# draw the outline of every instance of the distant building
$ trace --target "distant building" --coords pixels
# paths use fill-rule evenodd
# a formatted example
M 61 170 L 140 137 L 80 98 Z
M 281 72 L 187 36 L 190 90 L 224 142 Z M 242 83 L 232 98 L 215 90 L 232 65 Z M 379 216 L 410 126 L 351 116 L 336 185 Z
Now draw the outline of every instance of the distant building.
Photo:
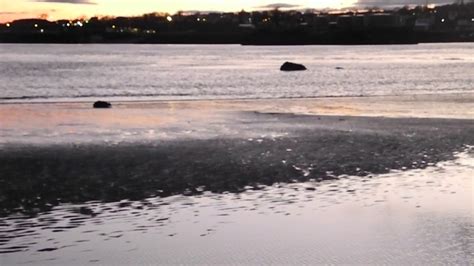
M 358 14 L 352 17 L 352 25 L 353 29 L 360 30 L 365 28 L 365 15 L 361 14 Z
M 345 30 L 348 30 L 353 28 L 353 16 L 351 15 L 342 15 L 337 17 L 336 22 L 337 28 Z
M 22 20 L 17 20 L 13 21 L 10 25 L 11 30 L 20 33 L 43 33 L 47 31 L 56 30 L 57 30 L 57 24 L 46 20 L 40 19 L 20 19 Z
M 404 27 L 408 25 L 408 21 L 405 16 L 393 13 L 370 13 L 366 14 L 346 14 L 335 17 L 335 24 L 338 29 L 347 30 L 358 30 L 370 28 L 387 28 Z
M 414 30 L 419 31 L 427 31 L 431 30 L 434 24 L 434 18 L 432 17 L 428 17 L 426 18 L 417 18 L 415 22 L 414 29 Z
M 329 25 L 330 21 L 328 16 L 324 15 L 318 15 L 314 20 L 314 25 L 317 31 L 325 31 L 329 29 Z
M 461 31 L 472 31 L 474 34 L 474 18 L 469 19 L 467 18 L 462 18 L 464 19 L 460 19 L 457 21 L 456 30 Z
M 371 28 L 388 28 L 399 27 L 403 26 L 400 20 L 400 16 L 398 14 L 384 13 L 373 13 L 375 14 L 370 14 L 366 15 L 366 24 L 365 22 L 366 27 Z

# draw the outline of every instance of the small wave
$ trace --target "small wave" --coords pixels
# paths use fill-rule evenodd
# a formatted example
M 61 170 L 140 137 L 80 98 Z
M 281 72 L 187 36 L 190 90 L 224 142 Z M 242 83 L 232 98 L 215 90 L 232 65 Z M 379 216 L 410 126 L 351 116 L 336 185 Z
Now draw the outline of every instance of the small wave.
M 46 99 L 51 98 L 53 97 L 43 96 L 19 96 L 17 97 L 0 97 L 0 100 L 23 100 L 40 99 Z
M 188 96 L 192 96 L 192 94 L 184 93 L 168 93 L 170 94 L 154 93 L 145 94 L 96 94 L 74 95 L 51 96 L 38 95 L 26 96 L 0 97 L 0 101 L 25 100 L 49 99 L 74 99 L 83 98 L 106 97 L 161 97 L 165 96 L 170 97 L 177 96 L 181 97 Z
M 161 100 L 252 100 L 293 99 L 313 99 L 336 98 L 366 98 L 381 97 L 427 95 L 433 95 L 429 93 L 395 94 L 347 94 L 295 95 L 270 95 L 266 94 L 260 95 L 245 95 L 209 93 L 205 94 L 179 93 L 145 93 L 125 94 L 95 94 L 73 95 L 58 95 L 50 96 L 44 95 L 22 96 L 0 97 L 0 103 L 8 103 L 23 102 L 27 103 L 30 101 L 37 103 L 46 102 L 73 102 L 79 99 L 101 98 L 110 99 L 114 98 L 119 101 L 152 100 L 160 100 L 160 96 L 164 98 Z

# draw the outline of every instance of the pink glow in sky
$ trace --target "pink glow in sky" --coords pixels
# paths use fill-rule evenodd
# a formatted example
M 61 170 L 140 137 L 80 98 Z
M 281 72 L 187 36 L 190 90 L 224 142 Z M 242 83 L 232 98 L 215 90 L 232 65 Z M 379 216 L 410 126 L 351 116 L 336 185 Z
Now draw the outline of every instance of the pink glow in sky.
M 174 13 L 180 10 L 223 11 L 255 10 L 262 6 L 270 5 L 275 3 L 274 1 L 256 0 L 237 0 L 233 1 L 229 0 L 161 0 L 0 0 L 0 21 L 3 22 L 21 18 L 47 18 L 51 20 L 55 20 L 64 18 L 69 19 L 85 16 L 85 17 L 111 15 L 112 16 L 127 16 L 140 15 L 145 13 L 160 12 Z M 352 5 L 358 1 L 355 0 L 299 0 L 287 2 L 296 8 L 339 8 Z

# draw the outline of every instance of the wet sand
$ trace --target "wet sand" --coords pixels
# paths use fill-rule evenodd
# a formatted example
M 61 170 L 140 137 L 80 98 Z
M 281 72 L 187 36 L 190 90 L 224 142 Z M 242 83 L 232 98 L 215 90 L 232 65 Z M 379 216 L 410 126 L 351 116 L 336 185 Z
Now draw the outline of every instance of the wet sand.
M 31 255 L 33 264 L 48 263 L 39 259 L 55 258 L 60 263 L 85 263 L 78 256 L 77 245 L 68 246 L 68 242 L 81 240 L 80 230 L 104 231 L 103 226 L 123 225 L 132 214 L 138 227 L 102 235 L 109 240 L 127 238 L 126 243 L 137 247 L 129 263 L 258 263 L 274 259 L 273 263 L 343 263 L 356 249 L 369 259 L 377 254 L 376 239 L 379 234 L 386 258 L 373 259 L 377 263 L 411 262 L 416 256 L 396 257 L 430 239 L 419 235 L 405 246 L 397 248 L 398 236 L 407 238 L 412 230 L 401 226 L 389 231 L 377 230 L 393 218 L 391 224 L 420 222 L 417 214 L 403 206 L 378 200 L 381 194 L 361 189 L 361 184 L 373 180 L 393 197 L 404 193 L 402 187 L 406 185 L 413 202 L 422 202 L 411 209 L 458 194 L 463 202 L 468 198 L 456 181 L 472 185 L 472 156 L 469 147 L 474 145 L 474 121 L 471 115 L 472 96 L 446 95 L 425 101 L 386 97 L 379 99 L 310 99 L 271 101 L 260 101 L 116 103 L 112 110 L 92 110 L 87 103 L 0 105 L 0 113 L 2 136 L 0 155 L 0 224 L 2 228 L 0 242 L 1 259 L 16 264 L 23 253 Z M 246 212 L 207 214 L 196 223 L 220 224 L 221 219 L 234 224 L 216 235 L 215 242 L 205 241 L 208 251 L 200 249 L 185 254 L 171 248 L 176 244 L 188 243 L 190 249 L 200 244 L 199 239 L 215 231 L 212 226 L 195 238 L 191 236 L 201 228 L 190 221 L 183 224 L 173 222 L 176 215 L 187 221 L 200 212 L 206 212 L 205 201 L 212 210 L 223 204 L 232 209 L 243 204 L 243 209 L 258 213 L 248 218 Z M 313 226 L 334 233 L 334 238 L 324 236 L 335 246 L 351 241 L 368 243 L 361 248 L 321 251 L 317 258 L 306 255 L 308 250 L 323 250 L 327 242 L 312 242 L 301 235 L 302 231 L 292 237 L 283 231 L 294 226 L 309 230 Z M 456 244 L 453 253 L 460 255 L 447 262 L 462 263 L 473 256 L 466 248 L 472 247 L 472 218 L 472 199 L 460 212 L 468 238 L 460 237 L 453 242 L 468 241 L 467 245 Z M 300 206 L 305 218 L 272 223 L 275 216 L 247 205 L 240 199 L 249 193 L 257 196 L 247 202 L 258 202 L 258 198 L 274 197 L 267 204 L 277 215 L 292 216 Z M 169 256 L 138 244 L 143 236 L 139 224 L 153 218 L 157 226 L 167 225 L 160 232 L 166 235 L 144 238 L 167 248 Z M 427 211 L 427 219 L 435 219 L 427 233 L 434 234 L 440 228 L 451 228 L 444 220 L 454 217 L 447 214 L 457 204 L 446 204 L 438 214 Z M 372 202 L 367 217 L 363 217 L 347 206 L 339 209 L 339 203 L 354 193 L 365 202 Z M 439 177 L 455 187 L 433 198 L 427 197 L 431 182 L 438 182 Z M 90 252 L 97 254 L 113 248 L 94 234 L 84 240 L 95 242 Z M 230 238 L 237 241 L 232 247 L 246 255 L 241 261 L 219 245 Z M 307 195 L 318 194 L 323 184 L 328 187 L 322 195 L 307 199 L 320 207 L 297 204 Z M 318 219 L 326 207 L 331 210 L 326 224 L 322 223 L 309 224 L 306 219 Z M 189 203 L 192 212 L 182 216 L 172 210 L 195 200 L 199 203 Z M 51 236 L 61 236 L 50 243 L 36 228 L 49 229 Z M 420 262 L 434 262 L 428 258 L 435 250 L 427 247 Z M 412 105 L 424 111 L 417 116 L 404 113 Z M 359 219 L 352 230 L 345 229 L 352 215 Z M 101 256 L 100 263 L 115 264 L 114 256 Z M 279 210 L 280 200 L 288 201 L 291 211 Z M 456 154 L 467 150 L 460 170 Z M 391 189 L 386 175 L 393 177 L 399 188 Z M 215 260 L 210 259 L 214 251 L 227 251 Z M 289 241 L 276 246 L 261 240 Z M 258 243 L 251 250 L 246 243 L 252 239 Z M 281 260 L 284 249 L 293 260 Z M 365 224 L 374 230 L 366 228 L 366 236 L 359 234 Z M 114 221 L 115 212 L 128 214 Z M 453 166 L 447 173 L 442 170 L 445 163 Z M 443 233 L 439 245 L 450 237 Z M 244 238 L 225 230 L 244 233 Z M 344 231 L 347 238 L 337 235 L 339 230 Z M 149 261 L 142 260 L 142 255 L 151 256 Z M 167 202 L 179 197 L 179 203 Z M 290 196 L 295 194 L 299 200 L 293 201 Z M 301 254 L 301 260 L 294 258 L 294 254 Z M 367 117 L 367 113 L 371 105 L 373 112 Z M 253 238 L 261 234 L 260 242 Z M 40 255 L 51 251 L 51 256 Z M 427 109 L 429 100 L 434 103 Z
M 474 145 L 474 122 L 470 120 L 431 119 L 318 116 L 249 112 L 233 113 L 234 121 L 220 123 L 217 127 L 223 132 L 214 137 L 206 136 L 199 132 L 198 137 L 139 140 L 107 142 L 74 142 L 30 144 L 7 143 L 0 152 L 1 193 L 0 214 L 6 215 L 18 212 L 32 214 L 46 210 L 61 203 L 80 203 L 91 200 L 114 201 L 125 199 L 137 200 L 155 196 L 164 197 L 179 194 L 195 195 L 207 190 L 215 193 L 230 192 L 242 192 L 246 186 L 271 185 L 276 182 L 303 182 L 311 179 L 320 180 L 336 179 L 339 175 L 352 175 L 363 176 L 386 173 L 391 170 L 424 168 L 435 163 L 453 158 L 453 152 L 460 151 L 468 145 Z M 179 134 L 180 129 L 171 128 Z
M 2 241 L 8 240 L 0 249 L 3 253 L 1 262 L 7 265 L 73 265 L 96 264 L 100 265 L 199 264 L 283 264 L 287 265 L 316 264 L 360 264 L 421 265 L 446 264 L 469 265 L 473 257 L 473 186 L 474 158 L 471 153 L 456 153 L 456 159 L 423 169 L 407 171 L 396 171 L 372 177 L 343 176 L 338 180 L 287 184 L 279 183 L 239 193 L 208 193 L 192 196 L 155 197 L 137 201 L 124 200 L 113 203 L 90 202 L 77 205 L 63 205 L 29 219 L 13 216 L 3 219 L 2 225 L 12 232 L 3 235 Z M 90 209 L 95 215 L 81 213 L 81 208 Z

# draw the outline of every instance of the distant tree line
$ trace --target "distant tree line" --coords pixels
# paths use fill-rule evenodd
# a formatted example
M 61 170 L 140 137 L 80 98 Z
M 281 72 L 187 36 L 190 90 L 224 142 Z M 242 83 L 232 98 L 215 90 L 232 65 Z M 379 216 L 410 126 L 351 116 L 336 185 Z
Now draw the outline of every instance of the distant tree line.
M 179 12 L 173 15 L 164 13 L 152 13 L 134 17 L 95 17 L 84 19 L 48 21 L 44 19 L 22 19 L 0 25 L 0 42 L 87 43 L 211 43 L 222 44 L 229 43 L 252 44 L 354 44 L 431 42 L 454 41 L 474 41 L 474 3 L 461 3 L 434 7 L 420 6 L 413 8 L 407 6 L 389 11 L 373 8 L 364 10 L 323 12 L 314 10 L 301 11 L 297 10 L 283 11 L 278 9 L 263 11 L 228 13 L 193 13 Z

